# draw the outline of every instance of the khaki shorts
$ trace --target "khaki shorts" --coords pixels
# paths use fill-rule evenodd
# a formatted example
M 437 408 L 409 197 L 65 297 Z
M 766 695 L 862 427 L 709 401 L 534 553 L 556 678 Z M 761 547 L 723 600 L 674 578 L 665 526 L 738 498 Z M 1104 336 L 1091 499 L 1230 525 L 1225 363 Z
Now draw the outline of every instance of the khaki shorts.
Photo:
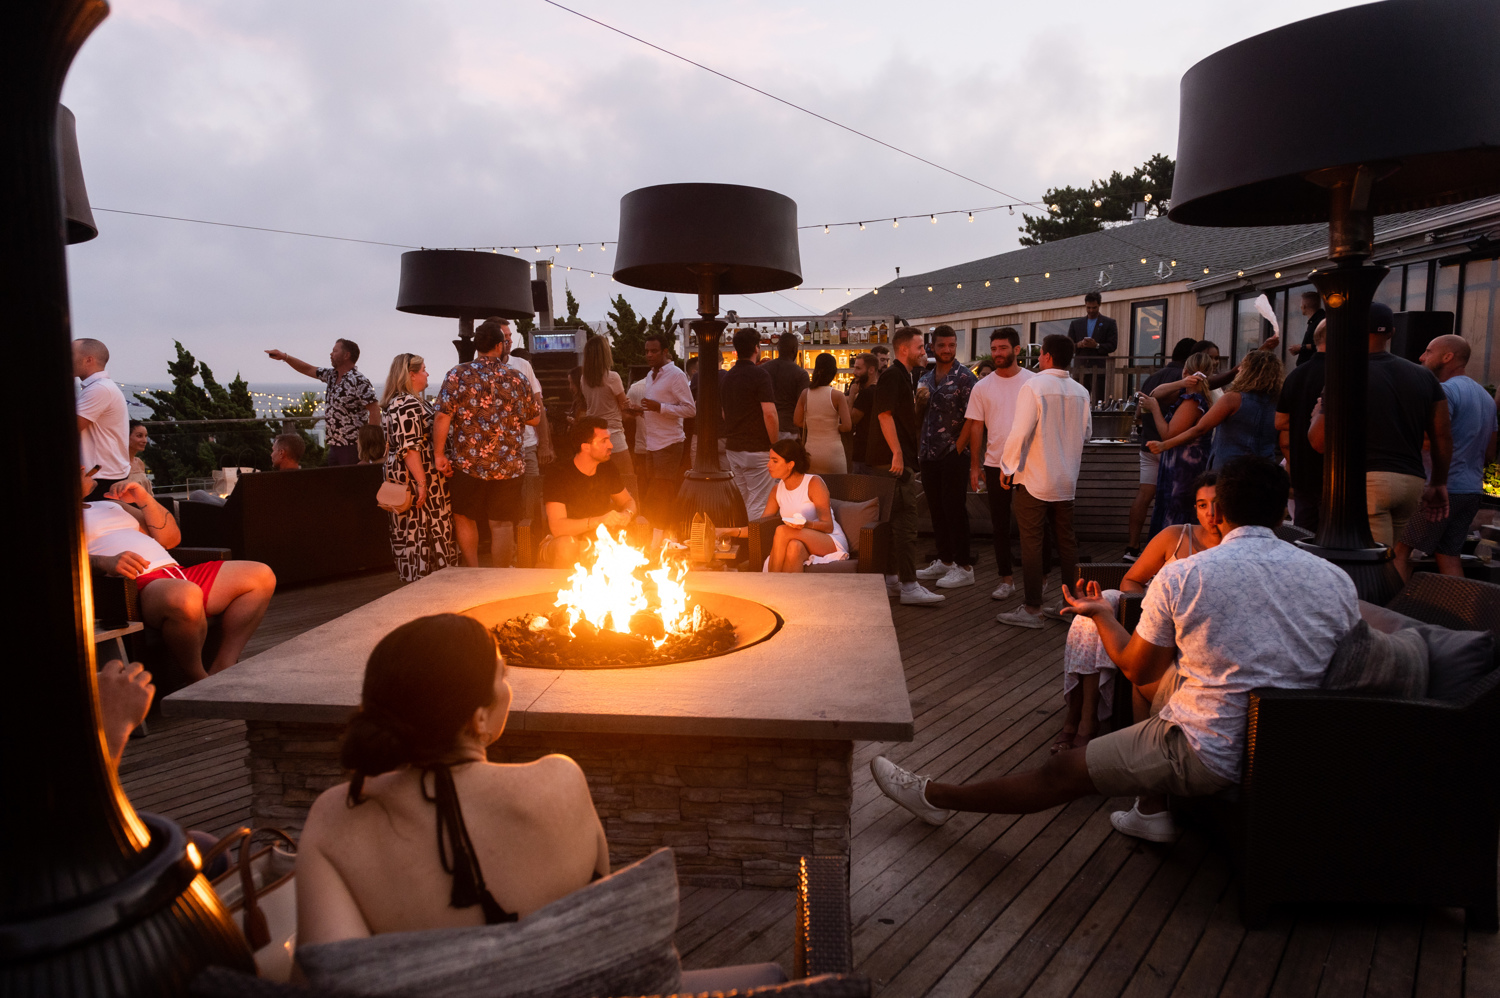
M 1419 510 L 1425 480 L 1415 476 L 1385 472 L 1366 472 L 1367 511 L 1371 533 L 1376 542 L 1392 548 L 1403 535 L 1407 523 Z
M 1189 797 L 1210 796 L 1234 785 L 1204 766 L 1179 726 L 1158 717 L 1159 712 L 1181 680 L 1174 670 L 1161 680 L 1149 720 L 1091 740 L 1085 748 L 1087 771 L 1098 792 L 1106 796 L 1133 796 L 1151 793 L 1163 793 Z

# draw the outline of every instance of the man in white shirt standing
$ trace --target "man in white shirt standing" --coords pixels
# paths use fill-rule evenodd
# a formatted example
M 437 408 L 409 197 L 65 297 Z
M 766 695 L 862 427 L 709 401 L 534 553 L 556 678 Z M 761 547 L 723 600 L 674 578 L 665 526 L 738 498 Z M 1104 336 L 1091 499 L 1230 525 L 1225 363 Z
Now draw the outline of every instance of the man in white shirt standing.
M 74 376 L 78 379 L 76 404 L 81 460 L 85 469 L 96 468 L 93 491 L 84 500 L 101 497 L 115 484 L 130 475 L 129 421 L 126 401 L 120 389 L 106 373 L 109 356 L 108 348 L 98 339 L 83 338 L 72 342 Z
M 673 483 L 673 496 L 677 491 L 686 437 L 682 420 L 696 417 L 696 408 L 689 381 L 685 373 L 670 361 L 667 342 L 663 336 L 652 334 L 644 340 L 645 359 L 651 370 L 643 380 L 648 385 L 640 401 L 642 418 L 637 430 L 638 441 L 644 437 L 644 444 L 637 448 L 636 469 L 640 499 L 649 516 L 658 513 L 652 506 L 651 485 L 654 480 L 665 479 Z
M 1021 536 L 1024 588 L 1024 607 L 997 615 L 1000 623 L 1032 628 L 1042 628 L 1043 565 L 1042 556 L 1044 525 L 1050 521 L 1057 544 L 1062 583 L 1071 585 L 1076 580 L 1076 544 L 1073 525 L 1073 503 L 1084 445 L 1091 435 L 1091 403 L 1089 391 L 1069 376 L 1074 346 L 1069 337 L 1054 333 L 1043 339 L 1039 374 L 1023 385 L 1017 395 L 1014 421 L 1001 456 L 1002 488 L 1013 488 L 1012 505 Z
M 1002 487 L 1001 458 L 1014 421 L 1016 401 L 1022 386 L 1037 375 L 1021 366 L 1018 355 L 1019 335 L 1013 327 L 1001 327 L 990 334 L 990 350 L 995 370 L 974 385 L 965 414 L 968 445 L 970 449 L 970 492 L 978 492 L 982 463 L 983 477 L 989 500 L 994 550 L 1001 585 L 991 593 L 993 599 L 1006 599 L 1014 593 L 1010 538 L 1013 490 Z

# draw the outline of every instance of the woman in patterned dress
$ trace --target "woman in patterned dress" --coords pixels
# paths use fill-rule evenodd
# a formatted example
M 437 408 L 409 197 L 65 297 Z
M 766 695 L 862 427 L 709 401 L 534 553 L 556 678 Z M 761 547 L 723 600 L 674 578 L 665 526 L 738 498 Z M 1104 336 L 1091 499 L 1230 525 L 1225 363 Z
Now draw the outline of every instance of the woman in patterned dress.
M 386 440 L 385 476 L 388 481 L 406 485 L 414 500 L 406 512 L 390 514 L 392 547 L 398 573 L 404 582 L 412 582 L 433 572 L 458 563 L 446 478 L 435 472 L 432 436 L 434 410 L 423 396 L 429 377 L 422 357 L 404 352 L 394 358 L 382 397 L 382 427 Z

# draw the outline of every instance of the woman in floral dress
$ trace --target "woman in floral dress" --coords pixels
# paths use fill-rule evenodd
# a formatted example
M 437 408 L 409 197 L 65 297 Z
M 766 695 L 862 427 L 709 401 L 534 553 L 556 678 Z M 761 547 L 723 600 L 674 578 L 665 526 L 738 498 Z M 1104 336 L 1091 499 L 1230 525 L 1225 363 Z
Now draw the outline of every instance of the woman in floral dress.
M 414 501 L 404 513 L 390 513 L 392 547 L 398 573 L 404 582 L 412 582 L 433 572 L 458 563 L 446 478 L 435 472 L 432 434 L 434 410 L 423 396 L 429 377 L 422 357 L 404 352 L 394 358 L 382 397 L 382 427 L 386 440 L 385 479 L 407 486 Z

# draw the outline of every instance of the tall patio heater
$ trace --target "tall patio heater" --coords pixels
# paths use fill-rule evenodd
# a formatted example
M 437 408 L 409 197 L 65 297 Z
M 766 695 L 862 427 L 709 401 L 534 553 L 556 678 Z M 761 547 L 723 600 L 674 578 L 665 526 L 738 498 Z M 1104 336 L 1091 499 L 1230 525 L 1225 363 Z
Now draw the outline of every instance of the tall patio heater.
M 760 294 L 796 286 L 801 280 L 795 201 L 769 190 L 737 185 L 689 183 L 653 186 L 632 191 L 622 198 L 614 278 L 623 283 L 654 291 L 697 294 L 699 318 L 689 324 L 699 343 L 699 394 L 696 420 L 698 443 L 694 466 L 686 475 L 679 495 L 676 519 L 680 527 L 701 511 L 720 526 L 748 524 L 744 503 L 718 458 L 720 336 L 727 323 L 718 319 L 720 294 Z
M 0 8 L 0 287 L 7 309 L 5 339 L 10 361 L 28 374 L 26 432 L 15 437 L 10 483 L 17 494 L 47 497 L 27 510 L 25 528 L 12 533 L 9 554 L 24 570 L 8 574 L 1 597 L 10 626 L 12 656 L 0 732 L 0 994 L 185 995 L 189 979 L 208 963 L 254 970 L 245 941 L 202 876 L 182 829 L 167 819 L 134 812 L 105 756 L 96 690 L 89 573 L 81 529 L 79 455 L 72 373 L 65 243 L 94 235 L 68 126 L 57 106 L 63 79 L 76 51 L 108 12 L 103 0 L 13 0 Z M 71 146 L 76 177 L 59 167 Z M 63 179 L 74 199 L 65 216 Z
M 468 363 L 475 355 L 473 335 L 475 321 L 495 316 L 518 320 L 534 315 L 529 264 L 524 260 L 486 251 L 442 249 L 424 249 L 402 253 L 397 309 L 410 313 L 459 319 L 459 338 L 453 341 L 461 363 Z
M 1189 69 L 1181 83 L 1178 156 L 1169 218 L 1189 225 L 1250 226 L 1328 222 L 1330 266 L 1309 276 L 1327 305 L 1326 444 L 1320 530 L 1305 546 L 1349 571 L 1362 599 L 1384 604 L 1401 585 L 1388 549 L 1373 542 L 1366 515 L 1367 321 L 1373 294 L 1389 269 L 1365 264 L 1373 249 L 1375 216 L 1452 203 L 1500 193 L 1500 6 L 1489 0 L 1386 0 L 1295 22 L 1224 48 Z

